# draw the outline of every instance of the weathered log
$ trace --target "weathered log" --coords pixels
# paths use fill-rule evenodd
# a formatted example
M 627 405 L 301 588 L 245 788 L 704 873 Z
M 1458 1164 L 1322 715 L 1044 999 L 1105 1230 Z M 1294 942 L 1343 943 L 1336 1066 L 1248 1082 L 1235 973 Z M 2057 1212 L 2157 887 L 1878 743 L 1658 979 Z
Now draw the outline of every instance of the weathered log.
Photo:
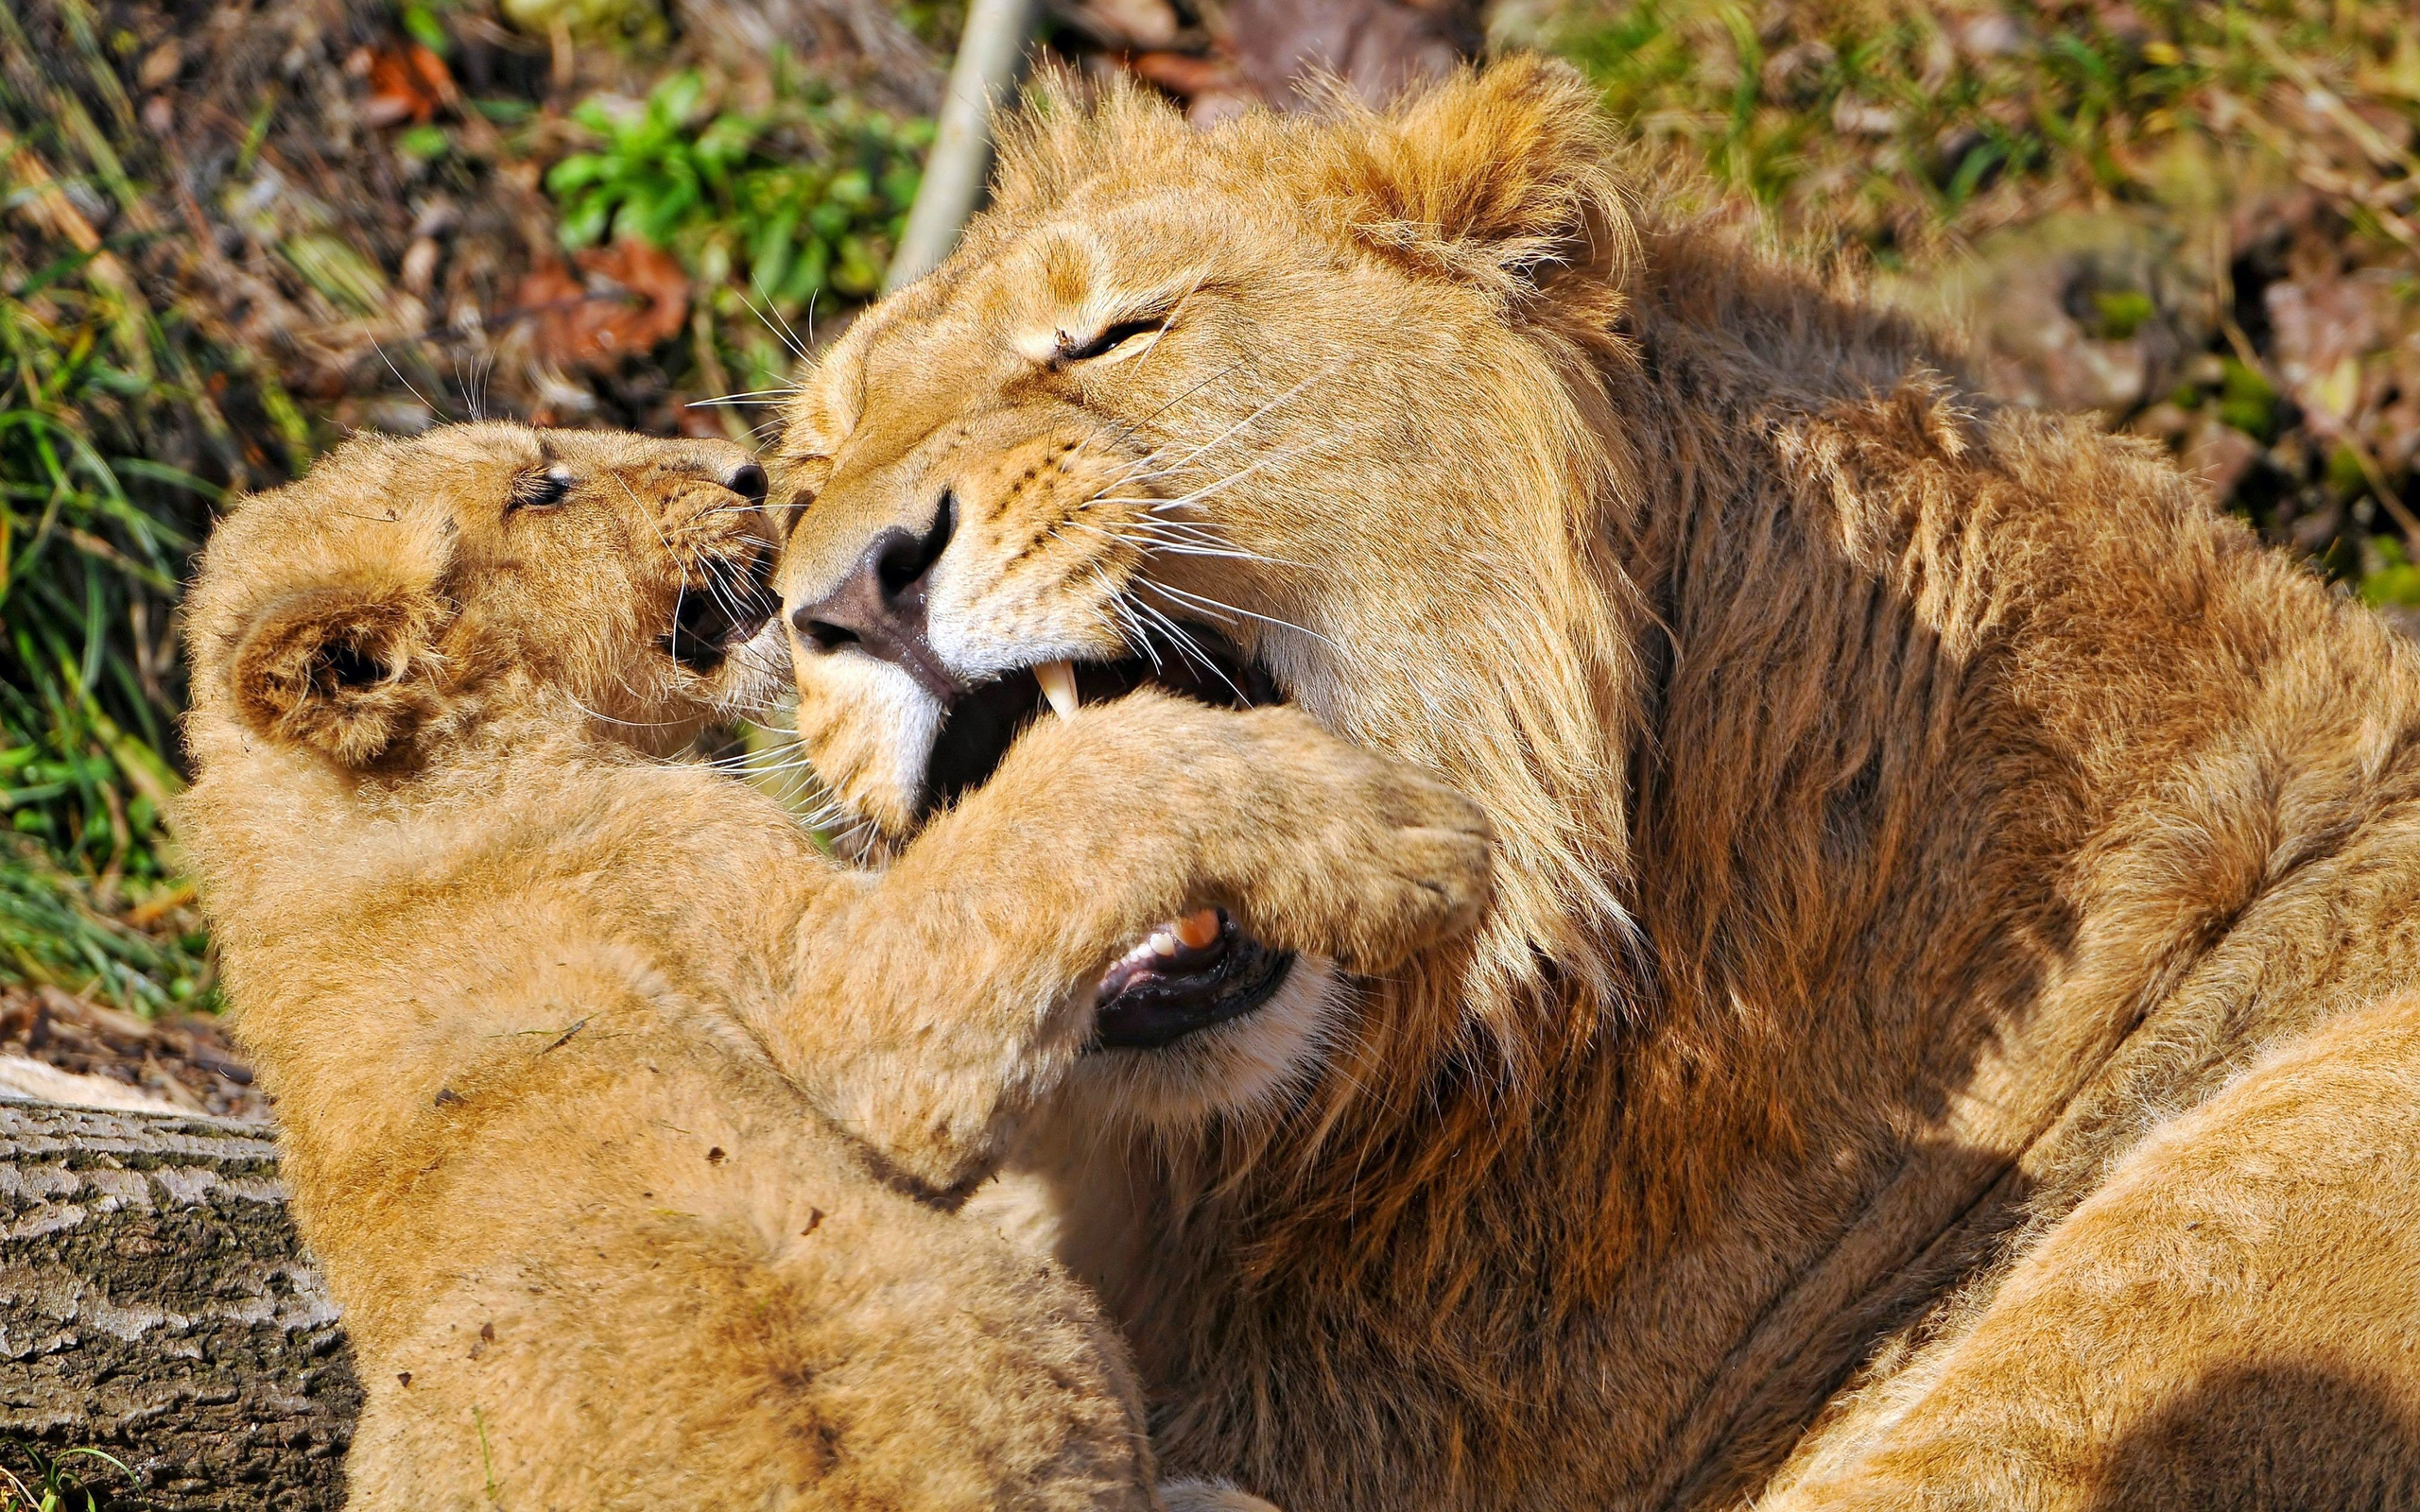
M 262 1125 L 0 1100 L 0 1438 L 33 1444 L 47 1455 L 84 1446 L 106 1451 L 131 1469 L 135 1483 L 71 1462 L 111 1506 L 160 1512 L 332 1512 L 343 1503 L 341 1459 L 362 1397 L 336 1310 L 288 1222 L 269 1131 Z

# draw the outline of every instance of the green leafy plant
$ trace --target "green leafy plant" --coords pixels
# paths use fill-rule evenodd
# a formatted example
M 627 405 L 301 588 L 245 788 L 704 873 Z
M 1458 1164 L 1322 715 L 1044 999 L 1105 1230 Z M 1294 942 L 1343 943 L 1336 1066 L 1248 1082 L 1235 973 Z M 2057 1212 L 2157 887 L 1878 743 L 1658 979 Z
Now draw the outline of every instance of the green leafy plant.
M 929 122 L 900 120 L 814 92 L 781 86 L 768 111 L 752 113 L 709 109 L 705 80 L 693 70 L 667 77 L 639 104 L 591 97 L 572 112 L 599 145 L 556 162 L 544 180 L 561 212 L 560 234 L 566 247 L 579 248 L 611 238 L 634 237 L 677 253 L 694 276 L 710 284 L 737 277 L 780 307 L 796 308 L 826 289 L 860 299 L 873 292 L 918 181 L 920 156 L 932 138 Z
M 2360 598 L 2374 607 L 2420 607 L 2420 566 L 2413 565 L 2402 542 L 2391 537 L 2378 536 L 2372 542 L 2379 565 L 2363 575 L 2360 586 Z
M 69 1471 L 69 1461 L 89 1459 L 114 1469 L 119 1474 L 130 1477 L 131 1473 L 122 1462 L 98 1449 L 74 1448 L 51 1457 L 31 1446 L 19 1445 L 18 1450 L 29 1464 L 28 1478 L 0 1465 L 0 1512 L 97 1512 L 99 1494 Z

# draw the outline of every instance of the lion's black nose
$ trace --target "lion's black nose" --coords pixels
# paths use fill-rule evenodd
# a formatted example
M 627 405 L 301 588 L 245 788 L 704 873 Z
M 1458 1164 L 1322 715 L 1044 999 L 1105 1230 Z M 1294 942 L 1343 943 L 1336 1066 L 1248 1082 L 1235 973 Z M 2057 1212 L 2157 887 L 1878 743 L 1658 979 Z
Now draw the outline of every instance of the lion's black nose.
M 904 668 L 946 705 L 960 692 L 957 681 L 932 652 L 926 640 L 926 595 L 931 571 L 947 547 L 955 524 L 955 500 L 945 491 L 932 526 L 920 536 L 895 525 L 877 534 L 832 591 L 792 612 L 791 621 L 803 637 L 828 652 L 853 644 Z

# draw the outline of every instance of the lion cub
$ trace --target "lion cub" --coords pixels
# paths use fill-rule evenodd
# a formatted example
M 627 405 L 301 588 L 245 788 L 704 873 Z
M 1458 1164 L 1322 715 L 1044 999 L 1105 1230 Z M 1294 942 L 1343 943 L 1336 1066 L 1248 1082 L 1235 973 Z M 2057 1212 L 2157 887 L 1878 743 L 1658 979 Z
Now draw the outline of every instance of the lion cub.
M 242 1036 L 277 1101 L 297 1216 L 345 1313 L 369 1393 L 350 1468 L 354 1508 L 1150 1507 L 1160 1504 L 1126 1357 L 1088 1297 L 1060 1271 L 950 1209 L 1087 1054 L 1098 984 L 1163 921 L 1216 906 L 1273 949 L 1326 953 L 1377 971 L 1469 920 L 1485 889 L 1488 835 L 1475 809 L 1442 787 L 1363 756 L 1283 710 L 1235 714 L 1150 696 L 1093 708 L 1024 736 L 997 773 L 877 874 L 837 866 L 766 796 L 705 765 L 666 761 L 709 720 L 761 704 L 786 668 L 769 597 L 763 473 L 737 447 L 490 424 L 347 444 L 299 484 L 244 502 L 210 541 L 188 611 L 196 777 L 182 828 L 216 921 Z M 1263 1504 L 1197 1486 L 1170 1505 Z M 1046 875 L 1051 916 L 1022 902 Z

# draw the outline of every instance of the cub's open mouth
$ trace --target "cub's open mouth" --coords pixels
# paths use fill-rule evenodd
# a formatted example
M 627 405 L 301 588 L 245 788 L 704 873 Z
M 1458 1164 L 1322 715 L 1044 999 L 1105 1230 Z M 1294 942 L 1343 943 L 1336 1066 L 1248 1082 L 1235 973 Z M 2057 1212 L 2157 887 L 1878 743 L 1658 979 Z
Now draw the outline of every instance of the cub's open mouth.
M 708 677 L 719 670 L 733 651 L 755 637 L 779 608 L 779 596 L 772 584 L 773 558 L 769 550 L 753 549 L 745 559 L 722 558 L 700 560 L 701 584 L 694 581 L 683 589 L 673 626 L 658 643 L 667 654 L 693 673 Z
M 1095 1049 L 1160 1049 L 1196 1031 L 1246 1015 L 1264 1005 L 1284 983 L 1295 958 L 1291 953 L 1274 951 L 1240 932 L 1221 909 L 1204 909 L 1159 929 L 1112 967 L 1098 988 Z
M 1267 672 L 1243 657 L 1224 635 L 1205 627 L 1188 624 L 1181 627 L 1189 646 L 1184 651 L 1154 646 L 1156 659 L 1139 653 L 1108 662 L 1055 662 L 1018 670 L 968 691 L 950 706 L 928 758 L 923 795 L 926 812 L 947 805 L 989 780 L 1022 729 L 1053 707 L 1067 714 L 1080 703 L 1105 702 L 1148 686 L 1215 706 L 1242 709 L 1284 702 L 1284 693 Z

